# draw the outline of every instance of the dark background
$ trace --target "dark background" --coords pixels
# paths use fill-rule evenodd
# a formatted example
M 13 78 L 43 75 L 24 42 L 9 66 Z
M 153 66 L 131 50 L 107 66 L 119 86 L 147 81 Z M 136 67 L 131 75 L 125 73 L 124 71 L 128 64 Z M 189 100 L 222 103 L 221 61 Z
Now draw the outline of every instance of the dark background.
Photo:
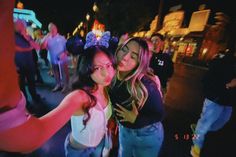
M 98 7 L 105 4 L 104 10 L 99 12 L 99 17 L 106 19 L 110 18 L 113 19 L 107 22 L 109 23 L 105 23 L 108 28 L 112 21 L 113 25 L 116 25 L 123 20 L 127 19 L 132 22 L 125 21 L 128 31 L 136 31 L 145 25 L 146 22 L 148 26 L 150 22 L 157 14 L 160 0 L 66 0 L 68 1 L 62 0 L 20 0 L 24 4 L 24 8 L 27 9 L 33 10 L 36 14 L 37 19 L 43 24 L 43 29 L 47 29 L 48 22 L 53 22 L 57 24 L 61 33 L 65 34 L 68 32 L 72 32 L 75 28 L 81 21 L 85 21 L 85 17 L 87 13 L 92 13 L 92 7 L 94 2 L 97 2 Z M 185 19 L 183 23 L 184 27 L 188 26 L 191 15 L 193 11 L 197 11 L 200 4 L 206 4 L 206 8 L 212 9 L 211 10 L 209 21 L 210 24 L 214 23 L 214 13 L 220 11 L 225 13 L 235 20 L 236 9 L 230 0 L 164 0 L 163 11 L 163 15 L 167 14 L 170 7 L 180 4 L 184 7 L 182 7 L 185 12 Z M 120 15 L 120 18 L 113 17 L 116 15 Z M 137 16 L 131 16 L 133 12 Z M 112 11 L 108 9 L 112 7 Z M 131 27 L 132 24 L 136 26 Z M 103 23 L 104 21 L 99 21 Z

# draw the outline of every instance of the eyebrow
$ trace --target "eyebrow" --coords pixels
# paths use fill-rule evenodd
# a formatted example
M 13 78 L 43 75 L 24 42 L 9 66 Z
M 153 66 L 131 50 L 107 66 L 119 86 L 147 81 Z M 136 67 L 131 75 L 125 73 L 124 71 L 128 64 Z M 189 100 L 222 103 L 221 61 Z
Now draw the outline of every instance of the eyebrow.
M 134 54 L 138 55 L 138 52 L 134 51 L 131 51 L 127 45 L 123 46 L 126 47 L 129 51 L 130 52 L 134 53 Z
M 112 64 L 112 62 L 108 62 L 106 63 L 102 64 L 104 63 L 99 64 L 95 64 L 93 65 L 94 67 L 97 66 L 101 66 L 105 65 Z

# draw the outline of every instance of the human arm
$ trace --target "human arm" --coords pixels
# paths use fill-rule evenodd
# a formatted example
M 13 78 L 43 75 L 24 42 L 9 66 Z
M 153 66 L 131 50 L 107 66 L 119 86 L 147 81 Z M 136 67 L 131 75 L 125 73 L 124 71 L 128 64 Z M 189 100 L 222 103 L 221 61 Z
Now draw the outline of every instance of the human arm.
M 135 125 L 142 125 L 143 123 L 147 123 L 156 121 L 160 121 L 162 120 L 164 111 L 163 106 L 162 99 L 159 91 L 155 83 L 154 83 L 150 81 L 144 81 L 144 84 L 147 89 L 148 93 L 148 97 L 142 109 L 138 111 L 134 102 L 133 100 L 132 105 L 132 109 L 130 110 L 126 109 L 120 105 L 118 104 L 116 104 L 118 108 L 115 108 L 115 112 L 116 111 L 118 116 L 121 117 L 120 121 L 123 122 L 129 122 L 134 124 Z
M 62 44 L 63 46 L 60 53 L 59 53 L 57 57 L 59 59 L 57 60 L 65 61 L 67 58 L 69 54 L 66 47 L 66 41 L 67 41 L 64 36 L 60 36 L 59 40 L 60 38 L 59 42 L 60 41 L 61 46 Z
M 0 8 L 1 12 L 0 17 L 0 31 L 4 33 L 4 37 L 0 37 L 0 101 L 1 101 L 0 105 L 0 109 L 3 108 L 11 108 L 15 107 L 18 101 L 20 100 L 21 96 L 20 90 L 18 82 L 18 78 L 16 70 L 15 61 L 14 63 L 15 51 L 14 29 L 12 14 L 13 16 L 13 10 L 15 1 L 13 0 L 1 0 L 0 3 Z
M 236 78 L 232 79 L 228 84 L 227 82 L 226 87 L 227 89 L 231 88 L 235 88 L 236 86 Z
M 47 35 L 42 38 L 40 43 L 41 49 L 47 49 L 48 38 L 52 35 L 49 33 Z
M 31 52 L 34 48 L 32 46 L 26 47 L 26 48 L 15 45 L 17 46 L 15 48 L 17 52 Z
M 162 121 L 164 114 L 164 109 L 163 102 L 160 91 L 158 89 L 155 83 L 150 83 L 149 81 L 145 81 L 144 84 L 147 89 L 148 93 L 148 97 L 143 107 L 139 112 L 139 114 L 136 119 L 135 123 L 138 124 L 140 124 L 146 122 L 153 122 Z
M 30 37 L 29 38 L 28 42 L 29 42 L 31 47 L 33 47 L 33 49 L 38 50 L 40 50 L 40 46 L 41 48 L 40 44 L 35 41 Z
M 81 99 L 73 99 L 74 92 L 65 97 L 58 107 L 53 110 L 41 118 L 37 118 L 32 116 L 24 123 L 16 127 L 0 132 L 0 151 L 19 152 L 29 152 L 34 150 L 38 148 L 51 137 L 69 120 L 71 115 L 80 108 L 83 103 L 86 99 L 84 99 L 86 93 L 82 92 L 79 95 Z M 14 0 L 0 0 L 0 8 L 1 12 L 0 17 L 0 31 L 4 33 L 4 38 L 0 38 L 0 102 L 0 114 L 4 112 L 5 109 L 9 110 L 16 107 L 21 98 L 21 94 L 18 82 L 18 78 L 14 61 L 15 53 L 14 26 L 13 28 L 13 10 L 15 2 Z
M 83 105 L 88 102 L 88 97 L 85 92 L 81 90 L 76 91 L 72 92 L 63 99 L 59 106 L 47 114 L 40 118 L 38 118 L 31 116 L 31 118 L 23 124 L 19 126 L 5 131 L 0 133 L 0 150 L 12 152 L 18 152 L 27 153 L 32 151 L 38 148 L 46 142 L 50 138 L 61 128 L 64 126 L 64 125 L 70 118 L 75 111 L 81 110 Z

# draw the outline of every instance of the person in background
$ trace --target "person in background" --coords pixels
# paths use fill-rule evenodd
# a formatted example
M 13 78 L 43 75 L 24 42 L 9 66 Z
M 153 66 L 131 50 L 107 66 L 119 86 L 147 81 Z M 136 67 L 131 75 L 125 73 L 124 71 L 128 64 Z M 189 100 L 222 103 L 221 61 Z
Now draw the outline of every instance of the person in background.
M 45 66 L 47 67 L 51 66 L 49 64 L 49 61 L 47 57 L 47 53 L 48 53 L 46 49 L 40 49 L 39 52 L 40 59 L 41 57 L 44 61 Z M 44 36 L 42 30 L 40 29 L 36 29 L 34 32 L 34 37 L 35 35 L 36 42 L 41 43 L 41 39 L 42 40 Z
M 205 135 L 210 131 L 216 131 L 222 128 L 230 120 L 232 112 L 232 107 L 236 101 L 235 97 L 236 95 L 235 81 L 236 75 L 236 64 L 235 49 L 226 49 L 225 44 L 220 42 L 221 48 L 218 54 L 209 62 L 209 66 L 208 70 L 203 78 L 203 90 L 205 97 L 201 115 L 198 121 L 194 132 L 197 136 L 197 138 L 193 140 L 193 145 L 191 149 L 191 155 L 194 157 L 199 157 L 201 153 L 201 149 L 202 149 L 204 145 Z
M 144 39 L 138 37 L 134 37 L 126 40 L 116 51 L 117 69 L 116 81 L 112 87 L 110 94 L 111 100 L 115 111 L 115 115 L 117 119 L 119 128 L 119 157 L 129 157 L 134 156 L 147 157 L 145 156 L 153 157 L 157 157 L 160 151 L 164 137 L 164 130 L 161 122 L 164 116 L 164 109 L 160 92 L 159 91 L 155 76 L 150 68 L 149 69 L 150 56 L 147 43 Z
M 40 69 L 39 65 L 40 67 L 39 62 L 38 64 L 41 49 L 39 47 L 38 49 L 34 49 L 32 50 L 33 54 L 33 59 L 35 66 L 35 79 L 36 83 L 43 84 L 44 84 L 44 83 L 41 73 Z M 39 46 L 41 38 L 42 37 L 40 33 L 41 33 L 40 31 L 42 30 L 38 29 L 31 33 L 31 36 L 33 36 L 35 42 L 38 43 Z
M 75 112 L 75 113 L 71 118 L 71 125 L 72 131 L 68 135 L 65 141 L 65 153 L 66 157 L 75 157 L 79 156 L 84 157 L 100 157 L 103 153 L 103 156 L 108 155 L 108 145 L 111 139 L 108 136 L 107 127 L 108 121 L 112 114 L 112 108 L 108 93 L 108 88 L 115 74 L 115 67 L 114 60 L 112 54 L 108 51 L 110 32 L 105 32 L 101 38 L 97 39 L 95 34 L 92 32 L 87 33 L 85 48 L 84 52 L 80 55 L 77 67 L 76 78 L 72 85 L 72 89 L 79 94 L 74 95 L 75 99 L 79 99 L 81 94 L 86 95 L 83 100 L 87 102 L 83 104 L 80 104 L 84 107 L 80 109 Z
M 149 59 L 151 59 L 153 54 L 153 51 L 152 53 L 154 46 L 154 45 L 150 39 L 148 38 L 145 39 L 148 45 L 149 53 Z M 162 92 L 161 83 L 159 78 L 156 74 L 155 78 L 156 76 L 156 81 L 158 85 L 158 89 L 161 95 L 161 97 L 163 97 Z
M 81 91 L 75 91 L 70 94 L 64 98 L 60 104 L 54 109 L 42 117 L 38 118 L 28 113 L 27 109 L 25 108 L 26 102 L 24 95 L 20 90 L 18 82 L 18 78 L 14 61 L 15 53 L 14 28 L 13 23 L 13 10 L 15 2 L 14 0 L 0 0 L 0 8 L 1 12 L 0 17 L 0 31 L 4 33 L 4 38 L 0 38 L 0 106 L 0 156 L 6 152 L 13 152 L 28 153 L 33 151 L 40 147 L 60 129 L 67 123 L 72 115 L 77 109 L 82 107 L 81 104 L 86 103 L 85 98 L 88 96 L 84 93 L 80 94 L 80 98 L 75 99 L 72 95 L 79 93 Z
M 23 92 L 26 98 L 27 102 L 29 102 L 29 99 L 27 95 L 26 89 L 27 83 L 28 85 L 28 89 L 33 101 L 38 102 L 42 102 L 42 100 L 39 94 L 37 93 L 35 83 L 35 73 L 36 75 L 35 63 L 33 57 L 33 50 L 36 49 L 38 50 L 40 47 L 31 37 L 31 36 L 27 34 L 26 29 L 26 22 L 22 20 L 18 19 L 15 22 L 15 41 L 16 45 L 15 62 L 17 67 L 17 71 L 19 74 L 19 82 L 21 91 Z
M 68 60 L 66 46 L 66 41 L 65 37 L 59 34 L 58 31 L 57 26 L 53 23 L 49 23 L 48 28 L 49 32 L 44 38 L 42 41 L 41 46 L 42 49 L 46 48 L 49 52 L 51 65 L 52 66 L 53 74 L 55 78 L 56 82 L 56 86 L 51 90 L 54 92 L 61 90 L 62 90 L 63 93 L 68 91 L 69 75 L 68 64 Z
M 161 84 L 161 87 L 163 96 L 163 100 L 165 100 L 165 96 L 167 91 L 168 83 L 169 80 L 172 76 L 174 72 L 174 66 L 171 58 L 169 54 L 163 52 L 164 44 L 164 36 L 158 33 L 156 33 L 151 36 L 151 40 L 153 44 L 153 48 L 152 52 L 153 52 L 150 62 L 150 67 L 154 70 L 154 74 L 158 76 L 160 80 Z

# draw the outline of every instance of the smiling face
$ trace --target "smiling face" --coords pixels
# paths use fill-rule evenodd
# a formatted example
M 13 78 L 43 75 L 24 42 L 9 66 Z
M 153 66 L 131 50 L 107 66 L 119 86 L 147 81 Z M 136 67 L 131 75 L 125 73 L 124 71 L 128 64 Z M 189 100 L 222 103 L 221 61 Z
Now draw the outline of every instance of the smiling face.
M 133 70 L 138 66 L 139 61 L 139 55 L 140 47 L 138 43 L 134 41 L 131 41 L 129 42 L 120 48 L 120 49 L 117 53 L 118 66 L 117 68 L 119 72 L 129 72 Z
M 115 70 L 113 66 L 112 62 L 109 58 L 104 52 L 100 51 L 94 56 L 93 63 L 93 73 L 91 75 L 92 80 L 99 85 L 106 86 L 110 85 L 111 82 L 115 74 Z

